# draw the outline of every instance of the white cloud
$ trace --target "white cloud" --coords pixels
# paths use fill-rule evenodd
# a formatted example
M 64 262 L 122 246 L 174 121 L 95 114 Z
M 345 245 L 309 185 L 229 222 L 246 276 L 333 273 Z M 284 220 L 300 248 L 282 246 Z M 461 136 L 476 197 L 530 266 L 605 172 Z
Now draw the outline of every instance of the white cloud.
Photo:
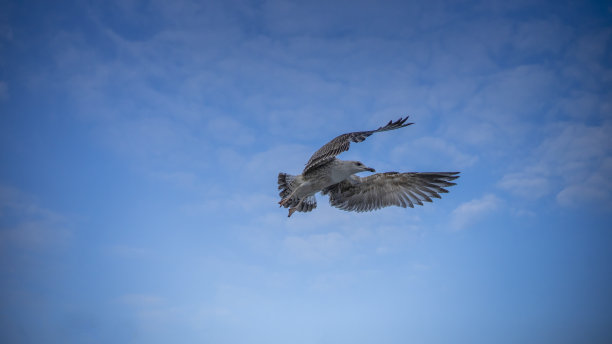
M 412 209 L 385 209 L 375 212 L 361 214 L 341 211 L 328 205 L 326 197 L 319 197 L 319 207 L 310 213 L 297 213 L 287 219 L 287 210 L 278 208 L 276 199 L 258 204 L 259 208 L 251 212 L 252 216 L 244 218 L 244 223 L 238 226 L 243 243 L 250 249 L 267 256 L 278 257 L 284 261 L 295 263 L 327 264 L 331 262 L 359 260 L 370 254 L 392 255 L 407 250 L 422 237 L 424 228 L 418 214 Z
M 153 172 L 152 175 L 153 178 L 159 179 L 180 187 L 185 188 L 192 190 L 200 190 L 204 187 L 203 182 L 200 178 L 196 173 L 183 171 L 163 172 Z
M 171 300 L 172 302 L 159 295 L 146 293 L 134 293 L 130 294 L 125 294 L 116 299 L 116 302 L 125 306 L 126 313 L 131 314 L 137 319 L 137 326 L 144 332 L 150 335 L 154 333 L 163 333 L 169 324 L 178 321 L 188 321 L 192 315 L 188 311 L 194 311 L 192 305 L 177 304 L 176 300 Z
M 226 117 L 218 117 L 209 120 L 207 126 L 208 133 L 217 140 L 227 144 L 236 145 L 245 145 L 253 143 L 255 139 L 252 130 L 247 127 L 239 121 Z
M 612 180 L 608 177 L 612 175 L 612 157 L 606 157 L 596 170 L 588 172 L 586 178 L 580 180 L 575 180 L 565 187 L 557 194 L 556 199 L 561 205 L 568 206 L 578 206 L 586 204 L 598 204 L 604 208 L 608 209 L 612 208 Z
M 220 194 L 212 192 L 204 196 L 208 199 L 201 202 L 184 205 L 182 208 L 186 213 L 191 215 L 204 214 L 208 215 L 216 213 L 230 211 L 242 214 L 259 214 L 263 213 L 267 210 L 279 207 L 277 203 L 280 199 L 275 197 L 270 194 L 253 193 L 252 191 L 246 192 L 242 192 L 239 190 L 219 190 Z
M 120 302 L 124 304 L 139 308 L 142 308 L 158 306 L 164 302 L 163 298 L 159 296 L 151 294 L 125 294 L 120 297 Z
M 551 189 L 551 183 L 546 175 L 539 174 L 536 172 L 531 173 L 525 172 L 520 173 L 511 173 L 504 176 L 498 184 L 498 186 L 512 193 L 528 199 L 537 199 L 549 193 Z
M 72 230 L 69 229 L 67 218 L 58 213 L 40 206 L 31 197 L 16 189 L 9 187 L 0 185 L 0 217 L 2 225 L 0 227 L 0 245 L 5 246 L 9 245 L 20 249 L 39 250 L 60 247 L 68 243 L 72 235 Z
M 143 257 L 150 252 L 146 248 L 117 244 L 119 245 L 114 245 L 108 248 L 108 252 L 112 255 L 117 256 L 123 258 L 128 258 Z
M 463 203 L 452 211 L 451 228 L 455 230 L 459 230 L 467 228 L 499 208 L 501 201 L 499 198 L 492 194 L 487 194 L 480 198 Z
M 612 186 L 608 181 L 609 171 L 608 162 L 612 157 L 612 147 L 610 140 L 612 125 L 609 121 L 612 93 L 605 85 L 607 81 L 612 80 L 612 70 L 604 63 L 606 43 L 612 35 L 610 28 L 581 35 L 577 32 L 570 32 L 556 20 L 549 23 L 533 22 L 519 27 L 519 32 L 536 32 L 535 41 L 522 42 L 529 48 L 544 42 L 541 53 L 564 51 L 557 58 L 560 64 L 556 69 L 551 66 L 534 65 L 529 67 L 521 82 L 514 82 L 510 89 L 518 89 L 518 98 L 511 93 L 499 93 L 500 96 L 516 104 L 506 108 L 526 114 L 532 113 L 543 118 L 541 122 L 534 121 L 519 128 L 512 139 L 503 143 L 522 154 L 507 155 L 508 170 L 498 183 L 499 187 L 519 197 L 534 200 L 547 196 L 554 195 L 561 206 L 577 206 L 584 204 L 609 206 L 612 202 Z M 524 82 L 535 76 L 537 81 L 530 83 Z M 533 95 L 524 97 L 525 93 Z
M 478 157 L 460 150 L 457 146 L 439 137 L 426 136 L 415 140 L 411 142 L 400 145 L 394 148 L 391 154 L 395 160 L 410 160 L 412 164 L 431 165 L 437 165 L 444 164 L 445 168 L 455 170 L 472 166 L 478 161 Z
M 290 255 L 302 260 L 318 262 L 322 261 L 324 262 L 336 257 L 343 256 L 349 248 L 350 242 L 345 236 L 337 232 L 330 232 L 330 233 L 306 235 L 304 236 L 289 236 L 284 239 L 283 244 L 284 248 Z
M 562 48 L 570 41 L 574 38 L 574 33 L 571 27 L 563 24 L 558 18 L 554 17 L 550 18 L 525 21 L 516 24 L 513 37 L 514 47 L 526 56 L 531 56 L 545 53 L 554 54 L 559 53 Z
M 476 149 L 481 152 L 483 159 L 493 155 L 513 153 L 508 149 L 523 143 L 527 139 L 526 134 L 537 127 L 533 120 L 549 109 L 548 100 L 554 97 L 559 88 L 560 81 L 556 75 L 555 71 L 545 66 L 535 65 L 521 65 L 519 66 L 496 70 L 475 79 L 478 87 L 461 101 L 457 101 L 457 109 L 451 112 L 452 116 L 445 116 L 442 124 L 444 136 L 451 138 L 455 141 L 470 145 L 470 150 Z
M 582 124 L 566 122 L 549 125 L 545 131 L 546 138 L 521 161 L 522 165 L 518 172 L 512 172 L 503 176 L 498 186 L 518 196 L 530 199 L 536 199 L 554 193 L 559 204 L 566 206 L 588 203 L 610 204 L 612 200 L 612 184 L 608 177 L 612 171 L 612 146 L 609 138 L 612 133 L 612 124 L 606 123 L 599 126 L 590 126 Z
M 255 152 L 246 158 L 244 162 L 240 167 L 240 171 L 244 179 L 254 183 L 268 181 L 273 183 L 274 188 L 276 188 L 277 178 L 279 172 L 283 172 L 295 175 L 300 174 L 306 162 L 312 153 L 305 146 L 293 144 L 278 144 L 264 151 Z

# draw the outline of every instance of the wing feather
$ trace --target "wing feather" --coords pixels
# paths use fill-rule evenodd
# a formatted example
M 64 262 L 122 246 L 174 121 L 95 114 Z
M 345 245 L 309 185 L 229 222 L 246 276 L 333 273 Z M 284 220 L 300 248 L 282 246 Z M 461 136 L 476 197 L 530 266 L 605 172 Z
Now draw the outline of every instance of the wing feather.
M 361 212 L 368 211 L 390 206 L 409 207 L 413 208 L 414 204 L 423 205 L 423 201 L 432 202 L 432 198 L 441 198 L 439 194 L 449 192 L 444 188 L 456 185 L 452 181 L 458 178 L 459 172 L 440 172 L 408 173 L 388 172 L 371 175 L 363 178 L 352 176 L 350 181 L 345 181 L 331 186 L 323 190 L 323 194 L 329 194 L 331 205 L 344 210 Z
M 412 124 L 414 123 L 405 123 L 408 118 L 408 117 L 398 119 L 397 121 L 391 121 L 386 125 L 375 130 L 347 133 L 338 136 L 323 146 L 313 154 L 307 163 L 302 173 L 304 174 L 332 160 L 341 153 L 349 150 L 351 141 L 356 143 L 361 142 L 374 133 L 398 129 Z

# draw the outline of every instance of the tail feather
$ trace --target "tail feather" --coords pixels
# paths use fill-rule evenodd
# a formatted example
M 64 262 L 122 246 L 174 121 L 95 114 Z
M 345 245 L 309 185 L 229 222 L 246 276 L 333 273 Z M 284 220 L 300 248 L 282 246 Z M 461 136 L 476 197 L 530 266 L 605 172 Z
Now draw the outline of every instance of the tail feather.
M 296 176 L 281 172 L 278 176 L 278 190 L 280 190 L 279 196 L 283 199 L 289 195 L 293 192 L 295 185 L 291 186 L 292 182 L 296 179 Z
M 278 176 L 278 190 L 280 190 L 279 195 L 283 200 L 290 195 L 300 184 L 296 181 L 297 176 L 281 172 Z M 296 210 L 302 212 L 308 212 L 316 208 L 316 200 L 314 196 L 309 196 L 304 199 L 300 205 Z M 292 208 L 298 205 L 300 200 L 295 197 L 291 197 L 283 206 L 286 208 Z

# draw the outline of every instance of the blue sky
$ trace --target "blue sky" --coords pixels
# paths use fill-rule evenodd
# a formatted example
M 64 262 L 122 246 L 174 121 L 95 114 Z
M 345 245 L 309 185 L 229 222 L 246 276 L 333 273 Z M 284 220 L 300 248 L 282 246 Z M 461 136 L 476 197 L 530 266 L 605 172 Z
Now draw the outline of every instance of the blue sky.
M 0 4 L 0 220 L 0 340 L 9 343 L 603 343 L 612 340 L 612 227 L 612 7 L 606 2 L 461 1 L 393 2 L 356 1 L 312 2 L 272 1 L 133 1 L 10 1 Z M 299 173 L 310 155 L 328 140 L 344 132 L 372 129 L 408 113 L 415 126 L 370 137 L 340 157 L 360 160 L 380 171 L 462 171 L 461 179 L 442 199 L 415 209 L 390 208 L 360 215 L 331 208 L 322 196 L 316 211 L 287 218 L 285 209 L 278 209 L 277 172 Z

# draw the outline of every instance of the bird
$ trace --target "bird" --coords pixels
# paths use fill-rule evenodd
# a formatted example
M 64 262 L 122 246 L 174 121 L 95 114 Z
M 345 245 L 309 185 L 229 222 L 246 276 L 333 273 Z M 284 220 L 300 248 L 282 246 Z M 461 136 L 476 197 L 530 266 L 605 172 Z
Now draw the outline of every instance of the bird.
M 362 177 L 355 175 L 361 172 L 377 172 L 374 168 L 365 165 L 359 161 L 347 161 L 336 158 L 340 153 L 348 151 L 351 143 L 360 143 L 372 134 L 404 128 L 415 123 L 407 123 L 408 115 L 374 130 L 353 132 L 337 136 L 314 153 L 308 161 L 300 175 L 293 175 L 282 172 L 278 173 L 278 188 L 281 199 L 279 203 L 280 207 L 289 208 L 288 218 L 295 212 L 311 212 L 317 205 L 315 194 L 319 192 L 323 195 L 328 195 L 331 206 L 347 211 L 364 212 L 371 211 L 390 206 L 409 207 L 414 208 L 414 204 L 423 205 L 423 201 L 432 202 L 432 198 L 441 198 L 439 194 L 449 192 L 444 188 L 456 185 L 453 180 L 457 179 L 460 172 L 384 172 Z

